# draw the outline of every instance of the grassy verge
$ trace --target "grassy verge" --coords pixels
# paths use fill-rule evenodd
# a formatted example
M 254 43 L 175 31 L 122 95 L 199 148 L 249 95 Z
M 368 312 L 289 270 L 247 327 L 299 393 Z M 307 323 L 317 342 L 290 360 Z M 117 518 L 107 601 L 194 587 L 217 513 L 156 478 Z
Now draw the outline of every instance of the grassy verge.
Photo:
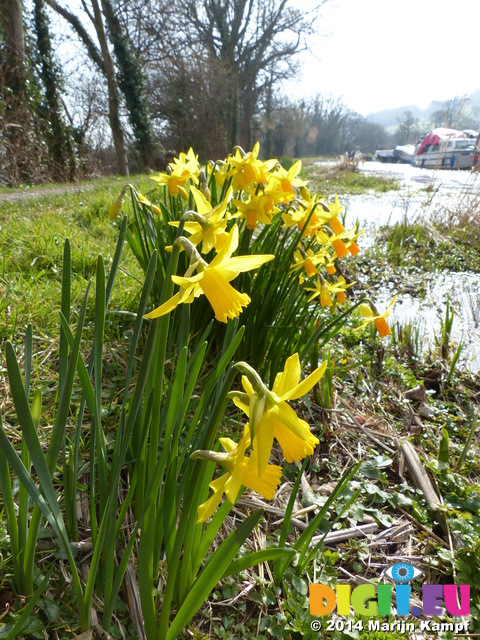
M 15 328 L 21 328 L 32 322 L 37 334 L 53 340 L 58 326 L 58 314 L 55 310 L 59 302 L 63 245 L 66 238 L 70 238 L 72 249 L 73 287 L 74 297 L 81 295 L 94 274 L 98 255 L 102 254 L 107 264 L 114 252 L 118 230 L 106 222 L 110 205 L 124 183 L 124 179 L 113 178 L 87 183 L 68 185 L 49 185 L 39 190 L 12 190 L 7 198 L 0 200 L 0 313 L 3 319 L 0 330 L 0 339 L 11 338 Z M 132 310 L 141 282 L 140 270 L 129 254 L 125 254 L 121 267 L 122 286 L 117 288 L 115 305 L 120 309 Z M 140 189 L 147 186 L 147 177 L 139 176 L 129 180 Z

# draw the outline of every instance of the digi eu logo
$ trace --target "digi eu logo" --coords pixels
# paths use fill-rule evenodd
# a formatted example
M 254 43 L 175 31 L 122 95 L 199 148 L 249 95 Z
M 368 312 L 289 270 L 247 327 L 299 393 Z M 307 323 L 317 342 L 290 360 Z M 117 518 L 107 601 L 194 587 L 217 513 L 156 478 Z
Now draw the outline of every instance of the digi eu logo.
M 325 616 L 332 613 L 336 609 L 337 615 L 346 616 L 351 615 L 351 607 L 359 615 L 371 617 L 391 615 L 394 594 L 396 614 L 400 616 L 412 615 L 417 616 L 442 616 L 446 611 L 453 616 L 468 616 L 470 612 L 470 584 L 430 584 L 422 583 L 422 608 L 416 607 L 411 607 L 411 581 L 421 576 L 423 572 L 413 565 L 405 563 L 397 563 L 389 568 L 385 573 L 396 584 L 362 584 L 352 589 L 350 584 L 337 584 L 335 589 L 323 584 L 313 584 L 309 585 L 310 597 L 310 613 L 314 616 Z

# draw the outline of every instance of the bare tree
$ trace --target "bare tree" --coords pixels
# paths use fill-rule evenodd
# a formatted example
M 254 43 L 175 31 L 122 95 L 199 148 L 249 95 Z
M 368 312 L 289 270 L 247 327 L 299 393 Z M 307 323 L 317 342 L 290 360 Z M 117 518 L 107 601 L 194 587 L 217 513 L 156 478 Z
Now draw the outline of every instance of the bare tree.
M 247 146 L 251 145 L 251 126 L 260 93 L 268 87 L 292 75 L 294 68 L 292 61 L 295 55 L 307 48 L 307 36 L 312 33 L 315 23 L 319 16 L 320 3 L 309 12 L 299 8 L 287 0 L 205 0 L 201 3 L 190 0 L 180 0 L 186 16 L 198 37 L 198 41 L 208 53 L 209 58 L 214 60 L 224 68 L 229 78 L 227 98 L 228 102 L 228 119 L 230 123 L 229 141 L 231 145 L 241 142 Z
M 295 72 L 294 56 L 307 47 L 307 37 L 314 30 L 319 14 L 319 9 L 325 0 L 320 1 L 308 12 L 295 6 L 290 0 L 203 0 L 199 2 L 192 0 L 178 0 L 175 6 L 181 27 L 176 31 L 178 46 L 170 46 L 170 51 L 176 51 L 176 58 L 171 54 L 168 64 L 193 76 L 203 72 L 209 79 L 215 75 L 222 78 L 221 96 L 215 118 L 227 149 L 238 143 L 246 147 L 251 146 L 253 126 L 258 115 L 260 102 L 272 88 Z M 151 70 L 154 76 L 162 71 Z
M 470 100 L 466 95 L 462 97 L 457 96 L 451 99 L 441 102 L 436 102 L 434 103 L 437 107 L 435 111 L 432 113 L 431 118 L 434 127 L 461 128 L 464 126 L 464 121 L 468 111 L 468 103 Z
M 124 131 L 120 115 L 120 98 L 114 62 L 110 53 L 101 9 L 98 0 L 91 0 L 90 6 L 82 2 L 85 14 L 95 28 L 98 44 L 93 41 L 80 18 L 55 0 L 47 0 L 48 4 L 69 23 L 85 46 L 89 56 L 100 70 L 106 79 L 108 90 L 109 120 L 116 155 L 118 170 L 121 175 L 129 175 L 128 162 Z
M 407 110 L 402 115 L 402 117 L 397 119 L 399 124 L 395 133 L 395 140 L 398 145 L 403 145 L 414 142 L 417 138 L 419 133 L 418 126 L 419 122 L 417 118 L 414 117 L 411 111 Z

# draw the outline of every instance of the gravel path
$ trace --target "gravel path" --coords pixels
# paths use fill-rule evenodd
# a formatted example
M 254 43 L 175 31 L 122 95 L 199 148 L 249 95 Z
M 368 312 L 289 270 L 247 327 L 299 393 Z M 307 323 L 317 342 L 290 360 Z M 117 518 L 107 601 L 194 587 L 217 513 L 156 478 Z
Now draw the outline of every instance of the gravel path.
M 95 182 L 89 183 L 84 183 L 76 185 L 68 184 L 47 188 L 29 188 L 22 191 L 15 190 L 10 193 L 6 192 L 0 194 L 0 202 L 11 202 L 44 196 L 47 197 L 64 193 L 74 193 L 92 189 L 99 185 Z

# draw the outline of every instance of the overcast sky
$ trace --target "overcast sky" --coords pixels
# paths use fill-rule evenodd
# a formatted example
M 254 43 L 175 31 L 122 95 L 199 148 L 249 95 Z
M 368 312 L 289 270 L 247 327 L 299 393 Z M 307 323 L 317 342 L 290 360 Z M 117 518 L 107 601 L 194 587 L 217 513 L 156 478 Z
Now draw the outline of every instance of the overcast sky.
M 480 88 L 480 0 L 329 0 L 322 10 L 320 33 L 310 45 L 316 60 L 311 55 L 303 58 L 303 71 L 301 81 L 294 86 L 294 91 L 303 97 L 319 93 L 342 97 L 347 106 L 364 115 L 375 111 L 409 105 L 415 105 L 423 109 L 433 100 L 443 100 L 472 93 Z

